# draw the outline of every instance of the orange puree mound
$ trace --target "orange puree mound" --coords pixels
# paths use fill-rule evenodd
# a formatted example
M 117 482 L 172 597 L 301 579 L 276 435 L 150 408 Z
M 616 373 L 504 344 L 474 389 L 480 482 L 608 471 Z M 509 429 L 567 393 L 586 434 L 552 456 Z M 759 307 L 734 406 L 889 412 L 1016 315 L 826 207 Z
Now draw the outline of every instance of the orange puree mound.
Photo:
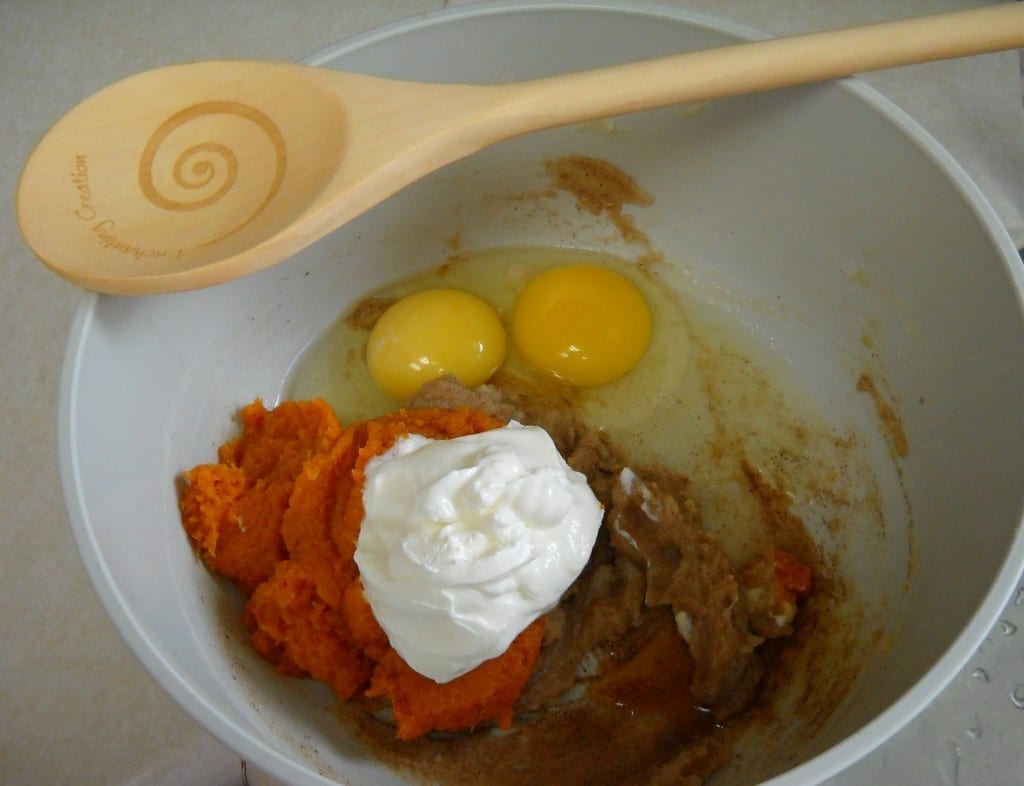
M 301 563 L 285 559 L 277 565 L 271 578 L 259 586 L 250 598 L 242 617 L 250 629 L 253 646 L 262 657 L 274 664 L 279 672 L 297 676 L 308 675 L 328 683 L 342 700 L 349 699 L 371 675 L 371 664 L 353 641 L 341 609 L 329 606 L 317 596 L 314 582 Z
M 390 650 L 374 671 L 370 689 L 365 692 L 368 697 L 387 697 L 391 702 L 398 728 L 397 739 L 410 740 L 434 730 L 455 731 L 473 728 L 492 720 L 502 729 L 510 728 L 513 717 L 513 707 L 531 675 L 543 638 L 544 618 L 540 618 L 525 629 L 504 653 L 448 683 L 439 684 L 409 667 L 394 650 Z
M 261 400 L 257 399 L 241 410 L 243 433 L 241 437 L 222 446 L 219 451 L 219 462 L 240 467 L 253 480 L 266 479 L 268 483 L 293 481 L 309 457 L 329 449 L 341 434 L 341 425 L 329 404 L 322 399 L 300 402 L 283 402 L 270 411 L 266 410 Z
M 340 437 L 341 427 L 330 406 L 323 401 L 285 402 L 269 412 L 258 399 L 242 410 L 243 436 L 220 447 L 220 465 L 200 465 L 184 475 L 188 487 L 182 498 L 181 507 L 184 528 L 197 544 L 203 558 L 210 568 L 232 580 L 245 592 L 251 593 L 257 585 L 268 578 L 276 562 L 287 556 L 281 534 L 281 524 L 296 478 L 307 459 L 329 448 Z
M 382 661 L 390 648 L 388 637 L 378 623 L 364 594 L 361 581 L 357 579 L 347 587 L 343 601 L 344 614 L 354 641 L 373 661 Z
M 409 433 L 442 440 L 497 428 L 505 423 L 473 410 L 409 409 L 342 427 L 325 401 L 287 402 L 268 412 L 258 399 L 242 410 L 243 435 L 219 449 L 220 464 L 199 466 L 184 474 L 187 483 L 181 502 L 183 525 L 211 569 L 229 578 L 250 596 L 243 617 L 255 649 L 281 673 L 315 678 L 328 683 L 343 701 L 363 695 L 391 700 L 400 739 L 412 739 L 430 731 L 470 729 L 492 721 L 505 728 L 512 722 L 514 704 L 530 676 L 541 646 L 543 619 L 524 630 L 505 653 L 451 682 L 441 685 L 413 671 L 390 646 L 362 591 L 354 554 L 363 516 L 362 491 L 366 464 Z

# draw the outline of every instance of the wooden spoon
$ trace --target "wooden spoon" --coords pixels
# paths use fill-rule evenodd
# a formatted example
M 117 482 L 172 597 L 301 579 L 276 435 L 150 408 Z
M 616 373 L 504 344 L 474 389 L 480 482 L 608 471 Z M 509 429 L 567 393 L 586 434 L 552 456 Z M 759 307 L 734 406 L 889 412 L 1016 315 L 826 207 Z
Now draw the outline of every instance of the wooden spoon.
M 280 262 L 425 174 L 501 140 L 537 130 L 654 107 L 772 89 L 901 65 L 1024 46 L 1024 4 L 1013 3 L 953 13 L 755 42 L 525 82 L 487 86 L 411 83 L 276 62 L 216 61 L 166 67 L 127 78 L 86 99 L 53 127 L 28 159 L 17 192 L 17 216 L 22 233 L 37 256 L 56 273 L 83 287 L 109 293 L 142 294 L 199 288 L 236 278 Z

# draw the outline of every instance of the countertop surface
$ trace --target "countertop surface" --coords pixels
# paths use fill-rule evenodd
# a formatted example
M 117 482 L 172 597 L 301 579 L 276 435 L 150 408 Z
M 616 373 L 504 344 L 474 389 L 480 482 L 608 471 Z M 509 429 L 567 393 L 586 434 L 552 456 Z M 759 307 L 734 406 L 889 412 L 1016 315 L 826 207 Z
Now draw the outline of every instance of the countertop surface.
M 59 375 L 69 323 L 84 294 L 44 269 L 20 239 L 12 206 L 17 177 L 35 141 L 69 108 L 103 86 L 131 73 L 175 62 L 220 58 L 302 59 L 335 41 L 387 22 L 451 5 L 440 0 L 234 0 L 140 3 L 129 0 L 4 0 L 0 5 L 0 190 L 8 201 L 0 216 L 0 373 L 5 393 L 0 399 L 0 494 L 5 504 L 0 529 L 0 780 L 9 786 L 90 785 L 157 786 L 226 786 L 243 782 L 239 758 L 205 732 L 163 692 L 136 661 L 108 619 L 81 566 L 63 506 L 56 459 L 56 412 Z M 988 638 L 932 705 L 893 739 L 829 782 L 829 786 L 920 783 L 983 786 L 1024 785 L 1024 578 Z M 1018 247 L 1024 246 L 1024 117 L 1017 51 L 872 74 L 864 79 L 903 108 L 951 152 L 990 201 Z M 674 4 L 781 34 L 980 5 L 962 0 L 683 0 Z

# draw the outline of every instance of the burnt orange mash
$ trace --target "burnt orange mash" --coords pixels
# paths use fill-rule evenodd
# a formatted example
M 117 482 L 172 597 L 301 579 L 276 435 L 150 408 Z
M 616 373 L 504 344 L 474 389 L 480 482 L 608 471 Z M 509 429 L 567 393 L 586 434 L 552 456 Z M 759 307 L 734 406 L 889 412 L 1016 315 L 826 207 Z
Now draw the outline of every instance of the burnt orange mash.
M 242 410 L 243 435 L 219 448 L 218 464 L 200 465 L 185 474 L 186 486 L 180 504 L 184 526 L 208 567 L 228 578 L 249 596 L 243 614 L 254 648 L 281 673 L 318 679 L 328 683 L 342 700 L 386 700 L 393 709 L 399 739 L 413 739 L 433 730 L 458 731 L 492 722 L 505 729 L 512 723 L 514 705 L 531 674 L 542 643 L 544 623 L 542 618 L 525 629 L 504 654 L 443 685 L 413 671 L 389 644 L 363 594 L 354 555 L 363 514 L 362 491 L 366 462 L 390 448 L 400 438 L 412 433 L 440 440 L 502 427 L 505 422 L 466 408 L 452 411 L 434 408 L 406 410 L 343 427 L 325 401 L 285 402 L 269 412 L 258 399 Z

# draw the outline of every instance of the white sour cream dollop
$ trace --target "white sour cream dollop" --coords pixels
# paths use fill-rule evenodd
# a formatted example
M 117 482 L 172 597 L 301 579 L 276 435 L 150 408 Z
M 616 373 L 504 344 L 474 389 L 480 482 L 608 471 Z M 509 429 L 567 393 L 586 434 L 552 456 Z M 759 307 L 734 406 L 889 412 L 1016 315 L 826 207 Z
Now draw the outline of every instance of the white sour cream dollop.
M 459 438 L 438 441 L 411 434 L 368 463 L 363 494 L 365 513 L 355 553 L 367 600 L 395 650 L 416 671 L 442 684 L 503 653 L 526 626 L 554 607 L 585 566 L 597 536 L 604 511 L 582 475 L 568 467 L 545 430 L 512 422 L 506 427 Z

